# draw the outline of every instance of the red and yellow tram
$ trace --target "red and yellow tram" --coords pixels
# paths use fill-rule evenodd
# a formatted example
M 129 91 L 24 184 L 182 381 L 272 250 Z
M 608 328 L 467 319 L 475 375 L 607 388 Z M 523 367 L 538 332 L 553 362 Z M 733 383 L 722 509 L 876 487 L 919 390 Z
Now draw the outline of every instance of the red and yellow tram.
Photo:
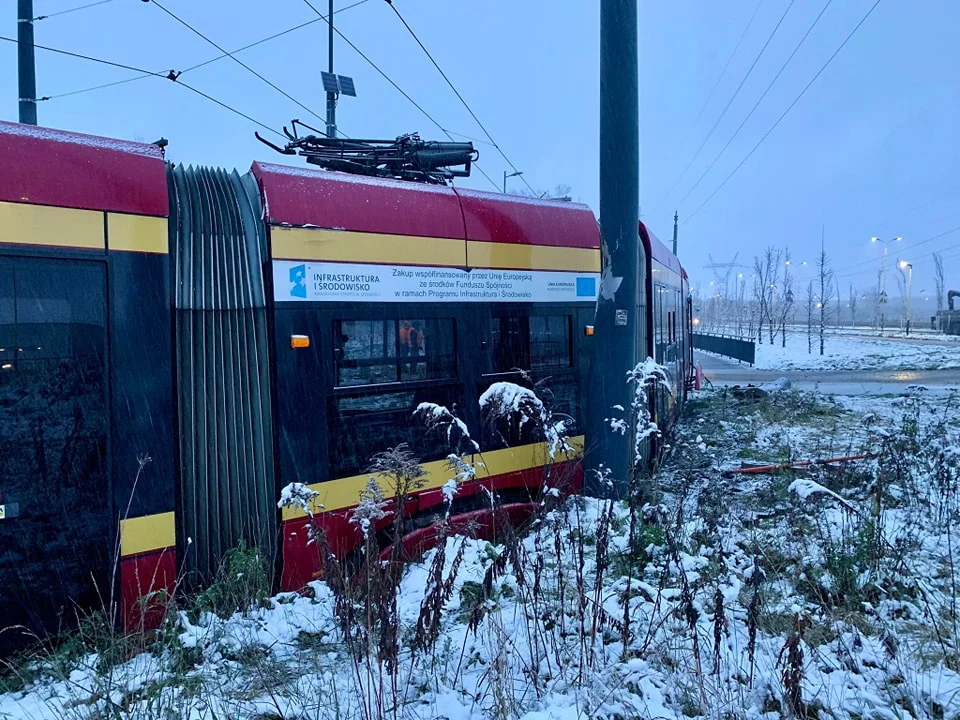
M 75 608 L 98 607 L 118 593 L 128 623 L 136 622 L 142 596 L 172 588 L 180 572 L 210 578 L 226 551 L 241 541 L 256 544 L 277 561 L 279 588 L 295 590 L 319 575 L 319 557 L 309 542 L 304 512 L 277 506 L 281 487 L 299 481 L 318 492 L 317 516 L 338 555 L 347 554 L 360 538 L 348 517 L 367 481 L 366 462 L 378 452 L 405 442 L 423 461 L 427 476 L 407 507 L 412 528 L 421 527 L 442 502 L 450 447 L 418 426 L 413 413 L 424 402 L 454 408 L 484 455 L 476 477 L 460 486 L 453 510 L 482 522 L 482 489 L 495 491 L 503 503 L 521 507 L 535 501 L 544 481 L 545 441 L 529 429 L 499 432 L 484 421 L 478 399 L 495 381 L 549 386 L 554 410 L 569 416 L 573 447 L 583 448 L 583 410 L 593 338 L 583 331 L 593 320 L 602 265 L 597 221 L 587 206 L 260 163 L 246 173 L 168 165 L 158 147 L 0 122 L 0 342 L 0 618 L 41 635 L 59 631 Z M 649 353 L 670 370 L 674 390 L 656 401 L 659 421 L 668 422 L 682 403 L 691 354 L 687 279 L 677 259 L 641 225 L 647 267 Z M 553 465 L 578 490 L 583 476 L 575 456 Z M 2 633 L 0 649 L 11 646 L 13 633 Z

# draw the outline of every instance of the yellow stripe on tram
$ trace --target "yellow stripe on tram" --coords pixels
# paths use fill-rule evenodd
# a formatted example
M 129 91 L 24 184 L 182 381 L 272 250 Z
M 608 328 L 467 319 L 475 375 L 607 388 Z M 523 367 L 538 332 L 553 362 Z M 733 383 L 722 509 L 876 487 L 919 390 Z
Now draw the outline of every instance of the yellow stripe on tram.
M 113 213 L 108 213 L 107 217 L 108 239 L 109 250 L 162 254 L 168 254 L 168 224 L 166 218 Z
M 274 226 L 271 230 L 272 257 L 276 259 L 387 264 L 422 265 L 463 267 L 467 258 L 464 239 L 437 238 L 345 231 Z
M 528 245 L 474 241 L 467 241 L 467 265 L 472 268 L 545 270 L 552 271 L 592 272 L 600 272 L 600 249 Z
M 121 556 L 125 557 L 163 549 L 175 545 L 175 514 L 170 512 L 126 519 L 120 522 Z
M 101 250 L 105 248 L 103 212 L 41 205 L 0 202 L 0 244 L 51 246 Z
M 472 458 L 476 468 L 476 478 L 480 480 L 547 465 L 550 460 L 547 442 L 478 453 Z M 311 509 L 315 513 L 336 511 L 356 506 L 359 502 L 361 493 L 371 475 L 365 474 L 319 483 L 307 486 L 318 494 Z M 444 485 L 452 476 L 447 460 L 440 460 L 422 464 L 426 474 L 416 492 L 436 489 Z M 301 508 L 285 507 L 282 511 L 282 520 L 287 521 L 303 517 L 307 514 Z M 570 460 L 583 454 L 584 436 L 577 436 L 568 440 L 574 452 Z M 381 476 L 375 476 L 386 497 L 392 497 L 395 489 Z M 554 463 L 569 459 L 559 452 Z

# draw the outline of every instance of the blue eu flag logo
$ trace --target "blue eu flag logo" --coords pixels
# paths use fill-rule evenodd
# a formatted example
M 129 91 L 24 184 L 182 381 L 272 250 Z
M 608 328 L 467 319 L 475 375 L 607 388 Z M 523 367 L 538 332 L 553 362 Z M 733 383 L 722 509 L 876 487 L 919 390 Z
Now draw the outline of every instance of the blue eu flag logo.
M 576 297 L 585 297 L 596 298 L 596 278 L 592 277 L 576 277 Z
M 291 284 L 290 295 L 293 297 L 306 299 L 307 295 L 306 278 L 306 266 L 302 264 L 297 266 L 292 267 L 289 272 L 289 280 Z

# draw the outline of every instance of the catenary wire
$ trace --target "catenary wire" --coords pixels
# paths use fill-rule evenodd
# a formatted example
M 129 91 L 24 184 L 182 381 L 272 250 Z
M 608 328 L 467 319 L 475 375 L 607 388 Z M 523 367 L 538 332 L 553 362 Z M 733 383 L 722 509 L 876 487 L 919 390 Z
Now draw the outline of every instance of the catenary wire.
M 514 164 L 507 156 L 502 149 L 496 142 L 476 114 L 420 39 L 412 28 L 407 22 L 391 0 L 385 0 L 412 37 L 417 43 L 457 97 L 495 148 L 515 173 L 519 172 Z M 532 187 L 524 176 L 520 175 L 521 179 L 530 191 L 536 194 Z
M 225 49 L 206 35 L 168 9 L 157 0 L 148 0 L 170 17 L 185 27 L 221 52 L 229 57 L 242 67 L 314 117 L 325 122 L 325 117 L 320 115 L 284 90 L 247 64 Z M 325 136 L 325 132 L 317 131 Z
M 222 53 L 217 56 L 191 66 L 184 69 L 181 74 L 192 71 L 273 40 L 305 27 L 321 22 L 321 18 L 316 18 L 271 35 L 237 49 L 229 53 Z M 144 73 L 133 77 L 111 82 L 48 96 L 43 100 L 52 100 L 99 90 L 151 77 L 154 73 Z M 335 15 L 364 4 L 370 0 L 358 0 L 360 1 L 334 11 Z
M 670 196 L 685 176 L 694 163 L 728 111 L 737 96 L 761 58 L 795 2 L 795 0 L 791 0 L 787 6 L 746 72 L 732 95 L 709 131 L 683 170 L 659 202 L 655 204 L 655 208 L 660 208 Z
M 760 0 L 757 4 L 737 42 L 732 51 L 711 90 L 703 104 L 694 121 L 694 128 L 699 121 L 720 84 L 749 30 L 764 0 Z
M 50 47 L 38 44 L 34 44 L 35 48 L 63 55 L 86 60 L 97 63 L 140 73 L 147 75 L 166 77 L 171 71 L 154 72 L 138 67 L 94 57 L 80 53 Z M 0 36 L 0 40 L 18 44 L 17 39 L 4 36 Z
M 112 2 L 114 0 L 98 0 L 98 1 L 67 9 L 43 15 L 38 16 L 32 19 L 32 22 L 36 22 L 67 14 L 105 4 Z
M 897 248 L 898 254 L 904 250 L 909 250 L 955 233 L 960 232 L 960 225 L 953 228 L 943 231 L 923 240 L 901 246 Z M 843 273 L 838 275 L 838 277 L 850 277 L 863 274 L 869 271 L 867 267 L 849 272 L 854 268 L 871 265 L 876 263 L 877 259 L 868 259 L 855 262 L 848 265 L 843 268 Z M 917 256 L 918 259 L 929 257 L 936 253 L 954 249 L 954 245 Z
M 684 225 L 696 216 L 709 201 L 718 193 L 763 143 L 795 106 L 846 45 L 863 25 L 882 0 L 876 0 L 867 12 L 853 29 L 796 97 L 761 138 L 740 162 L 710 195 L 689 215 L 685 219 L 680 225 Z
M 106 60 L 82 54 L 41 45 L 35 45 L 36 48 L 54 53 L 142 73 L 144 77 L 149 76 L 167 79 L 201 96 L 223 108 L 239 116 L 280 137 L 286 138 L 281 132 L 214 97 L 198 89 L 179 80 L 179 75 L 173 71 L 163 72 L 150 72 L 138 67 Z M 0 40 L 17 43 L 16 40 L 5 36 L 0 36 Z
M 242 52 L 300 29 L 317 23 L 326 21 L 326 17 L 319 17 L 307 21 L 249 44 L 235 50 L 230 53 L 225 52 L 218 56 L 184 69 L 184 72 L 192 71 L 235 54 Z M 359 1 L 345 7 L 335 10 L 334 15 L 336 15 L 369 2 L 371 0 L 359 0 Z
M 678 202 L 677 206 L 681 206 L 690 195 L 699 185 L 729 147 L 780 77 L 830 6 L 833 0 L 828 0 L 783 64 L 740 124 L 719 152 Z

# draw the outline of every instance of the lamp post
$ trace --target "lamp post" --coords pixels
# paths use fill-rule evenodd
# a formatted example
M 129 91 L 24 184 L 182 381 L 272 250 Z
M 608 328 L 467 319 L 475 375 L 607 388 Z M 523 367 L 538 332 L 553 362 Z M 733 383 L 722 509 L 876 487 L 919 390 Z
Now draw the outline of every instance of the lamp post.
M 900 261 L 899 266 L 901 270 L 906 269 L 908 270 L 908 280 L 906 302 L 906 335 L 909 335 L 911 326 L 911 306 L 912 284 L 912 276 L 913 264 L 906 261 Z
M 524 173 L 521 171 L 517 171 L 509 174 L 505 171 L 503 171 L 503 192 L 505 195 L 507 191 L 506 188 L 506 182 L 508 178 L 519 176 Z
M 886 272 L 889 243 L 901 241 L 902 237 L 897 237 L 886 240 L 882 240 L 877 237 L 873 237 L 870 242 L 874 243 L 879 242 L 883 243 L 884 251 L 881 269 L 881 288 L 878 297 L 878 303 L 879 325 L 880 335 L 882 336 L 884 325 L 884 307 L 887 301 L 886 286 Z

